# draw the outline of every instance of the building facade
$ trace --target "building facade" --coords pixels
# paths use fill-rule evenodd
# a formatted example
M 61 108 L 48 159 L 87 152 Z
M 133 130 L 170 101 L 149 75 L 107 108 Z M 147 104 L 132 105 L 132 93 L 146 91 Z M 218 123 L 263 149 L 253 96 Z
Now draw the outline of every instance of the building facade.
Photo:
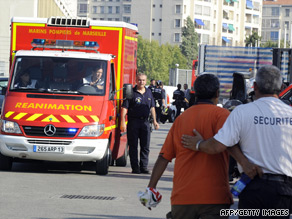
M 179 45 L 181 42 L 181 30 L 185 23 L 188 16 L 195 22 L 196 30 L 199 36 L 200 43 L 215 45 L 238 46 L 245 46 L 245 38 L 250 35 L 254 31 L 261 35 L 261 28 L 262 0 L 170 0 L 82 0 L 78 0 L 78 16 L 101 20 L 108 20 L 123 21 L 138 24 L 139 32 L 142 37 L 151 40 L 156 40 L 161 44 L 169 43 Z
M 291 42 L 292 20 L 292 1 L 290 0 L 276 0 L 272 1 L 264 0 L 263 4 L 262 25 L 262 43 L 269 42 L 267 41 L 279 42 L 279 38 L 281 40 L 286 40 L 291 46 Z
M 10 22 L 12 17 L 44 17 L 59 16 L 66 17 L 73 16 L 71 17 L 77 16 L 77 0 L 70 0 L 4 0 L 0 0 L 0 8 L 2 8 L 0 16 L 1 23 L 0 28 L 0 76 L 7 76 L 9 73 L 9 65 L 10 43 Z

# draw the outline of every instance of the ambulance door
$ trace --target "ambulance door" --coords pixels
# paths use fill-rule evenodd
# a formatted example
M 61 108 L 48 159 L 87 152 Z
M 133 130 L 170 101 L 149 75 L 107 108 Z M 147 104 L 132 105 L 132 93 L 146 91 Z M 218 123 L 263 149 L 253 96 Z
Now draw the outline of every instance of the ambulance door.
M 110 89 L 109 96 L 109 101 L 110 119 L 109 117 L 110 126 L 112 127 L 111 131 L 112 130 L 111 144 L 110 146 L 112 152 L 115 143 L 117 131 L 117 123 L 116 125 L 117 117 L 117 108 L 116 91 L 116 87 L 115 76 L 114 65 L 115 64 L 111 63 L 110 68 L 110 80 L 109 85 Z

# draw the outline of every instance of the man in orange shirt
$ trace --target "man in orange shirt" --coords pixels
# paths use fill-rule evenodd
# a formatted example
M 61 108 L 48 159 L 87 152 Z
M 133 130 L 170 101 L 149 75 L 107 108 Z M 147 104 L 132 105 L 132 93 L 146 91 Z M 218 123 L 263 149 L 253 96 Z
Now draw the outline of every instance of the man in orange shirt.
M 197 78 L 194 84 L 195 91 L 198 98 L 196 104 L 188 109 L 179 117 L 175 121 L 170 130 L 153 169 L 148 188 L 155 189 L 158 182 L 170 161 L 175 158 L 173 185 L 171 200 L 171 210 L 172 218 L 176 219 L 197 218 L 225 218 L 220 215 L 220 209 L 229 209 L 233 201 L 229 186 L 228 172 L 229 156 L 227 151 L 214 155 L 210 155 L 205 153 L 192 151 L 183 147 L 181 140 L 182 134 L 192 135 L 194 129 L 198 130 L 205 139 L 212 137 L 223 125 L 229 114 L 228 110 L 216 106 L 218 102 L 219 92 L 219 81 L 217 77 L 211 74 L 203 74 Z

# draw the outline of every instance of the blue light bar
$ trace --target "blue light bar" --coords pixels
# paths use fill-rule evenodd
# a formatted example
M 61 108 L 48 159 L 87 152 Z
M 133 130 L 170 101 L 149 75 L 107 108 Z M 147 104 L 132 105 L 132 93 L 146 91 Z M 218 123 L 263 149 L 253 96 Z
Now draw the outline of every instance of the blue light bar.
M 77 131 L 77 129 L 75 128 L 69 128 L 69 130 L 68 131 L 72 133 L 76 133 Z
M 33 39 L 33 42 L 31 43 L 34 43 L 38 45 L 44 45 L 45 43 L 45 39 Z
M 98 46 L 97 42 L 91 41 L 85 41 L 84 44 L 84 46 L 89 47 L 94 47 Z

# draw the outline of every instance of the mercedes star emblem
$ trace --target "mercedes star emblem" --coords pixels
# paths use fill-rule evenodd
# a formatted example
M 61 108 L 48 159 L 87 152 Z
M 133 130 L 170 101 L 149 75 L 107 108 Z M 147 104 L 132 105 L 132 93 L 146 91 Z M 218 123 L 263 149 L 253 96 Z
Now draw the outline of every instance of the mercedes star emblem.
M 53 136 L 56 132 L 56 127 L 50 124 L 50 125 L 45 126 L 44 131 L 44 133 L 48 136 Z

